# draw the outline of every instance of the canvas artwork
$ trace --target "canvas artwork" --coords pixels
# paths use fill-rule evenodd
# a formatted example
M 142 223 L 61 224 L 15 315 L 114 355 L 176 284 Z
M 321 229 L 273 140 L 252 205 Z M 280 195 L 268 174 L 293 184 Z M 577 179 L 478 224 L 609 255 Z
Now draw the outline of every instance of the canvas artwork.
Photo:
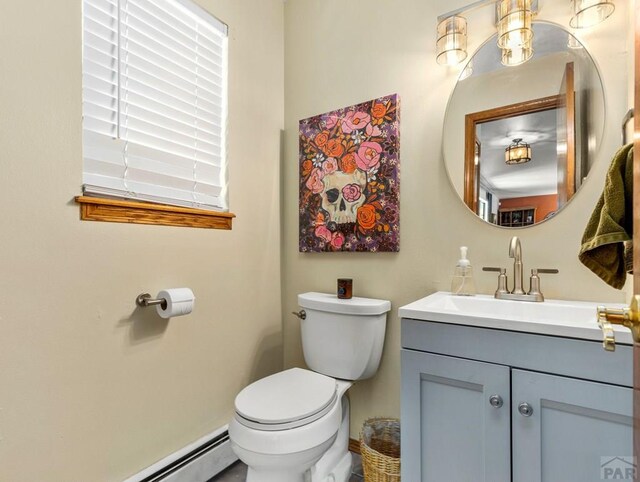
M 300 122 L 300 141 L 299 164 L 300 173 L 299 222 L 299 248 L 301 252 L 355 251 L 360 252 L 399 252 L 399 97 L 395 94 L 305 119 Z

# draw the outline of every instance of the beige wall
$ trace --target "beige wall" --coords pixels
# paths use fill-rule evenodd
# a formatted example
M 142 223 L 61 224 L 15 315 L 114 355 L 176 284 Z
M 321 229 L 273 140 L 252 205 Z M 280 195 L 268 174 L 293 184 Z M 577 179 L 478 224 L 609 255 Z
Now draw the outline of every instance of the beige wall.
M 495 277 L 479 272 L 480 265 L 507 265 L 507 242 L 512 232 L 485 225 L 466 210 L 446 178 L 440 147 L 445 106 L 456 77 L 455 71 L 437 66 L 433 60 L 435 17 L 466 2 L 406 0 L 288 0 L 284 14 L 281 0 L 200 0 L 202 4 L 230 25 L 230 204 L 238 217 L 232 232 L 81 222 L 72 199 L 81 186 L 81 69 L 80 0 L 49 2 L 4 2 L 0 3 L 0 201 L 0 388 L 0 480 L 19 481 L 121 480 L 227 422 L 236 393 L 250 381 L 279 369 L 283 361 L 288 366 L 302 364 L 298 321 L 282 314 L 296 309 L 296 293 L 310 290 L 333 291 L 336 277 L 353 276 L 356 294 L 393 300 L 382 367 L 376 378 L 353 387 L 353 436 L 368 415 L 399 415 L 399 306 L 437 290 L 447 290 L 459 244 L 469 244 L 479 289 L 487 293 L 495 289 Z M 402 95 L 402 242 L 400 254 L 298 254 L 297 249 L 297 121 L 304 117 L 394 92 Z M 607 288 L 576 261 L 582 229 L 601 188 L 607 162 L 598 162 L 578 198 L 557 217 L 540 226 L 518 232 L 523 241 L 526 267 L 560 267 L 561 275 L 544 279 L 545 294 L 552 297 L 622 301 L 623 294 Z M 607 85 L 622 85 L 626 77 L 625 56 L 619 21 L 610 21 L 580 38 L 593 52 Z M 132 299 L 140 292 L 189 285 L 199 298 L 193 315 L 165 322 L 148 311 L 135 310 Z M 600 157 L 610 156 L 618 142 L 618 122 L 628 105 L 622 88 L 606 88 L 609 120 Z M 285 130 L 282 243 L 280 209 L 280 132 Z M 471 28 L 470 52 L 491 32 L 477 21 Z M 563 2 L 545 2 L 542 14 L 553 16 Z M 617 3 L 616 19 L 628 18 L 624 4 Z M 607 49 L 593 41 L 608 39 Z
M 514 233 L 522 238 L 525 267 L 559 267 L 561 274 L 543 279 L 544 293 L 552 298 L 624 301 L 624 294 L 609 288 L 577 262 L 577 254 L 583 228 L 600 192 L 608 161 L 619 143 L 619 123 L 626 109 L 626 28 L 628 13 L 625 2 L 617 2 L 615 16 L 592 31 L 578 34 L 592 52 L 605 80 L 608 121 L 599 160 L 575 201 L 548 223 L 516 232 L 487 225 L 475 217 L 458 198 L 448 179 L 441 158 L 442 127 L 446 105 L 458 73 L 434 63 L 436 16 L 468 3 L 463 0 L 348 0 L 292 0 L 285 6 L 285 123 L 283 295 L 285 366 L 303 364 L 297 320 L 287 314 L 296 308 L 296 293 L 312 290 L 333 292 L 337 277 L 354 277 L 354 295 L 390 299 L 392 303 L 382 364 L 377 377 L 352 387 L 352 436 L 356 436 L 364 418 L 376 415 L 399 415 L 400 379 L 400 322 L 396 312 L 401 305 L 439 290 L 447 290 L 460 245 L 468 245 L 480 292 L 489 293 L 496 289 L 495 275 L 482 273 L 481 266 L 508 266 L 508 241 Z M 401 249 L 399 254 L 302 254 L 298 253 L 297 188 L 297 123 L 299 119 L 395 92 L 401 95 Z M 492 10 L 480 11 L 469 26 L 471 53 L 492 33 Z M 543 2 L 540 18 L 568 18 L 567 2 Z
M 280 141 L 283 124 L 283 5 L 281 0 L 201 0 L 201 4 L 230 25 L 230 207 L 237 215 L 233 231 L 79 222 L 79 209 L 71 200 L 80 193 L 82 177 L 81 128 L 81 0 L 21 1 L 0 1 L 0 223 L 0 481 L 119 481 L 228 422 L 236 393 L 252 380 L 282 368 L 282 342 L 280 298 Z M 149 311 L 135 310 L 134 301 L 137 293 L 189 285 L 198 297 L 194 314 L 166 322 Z

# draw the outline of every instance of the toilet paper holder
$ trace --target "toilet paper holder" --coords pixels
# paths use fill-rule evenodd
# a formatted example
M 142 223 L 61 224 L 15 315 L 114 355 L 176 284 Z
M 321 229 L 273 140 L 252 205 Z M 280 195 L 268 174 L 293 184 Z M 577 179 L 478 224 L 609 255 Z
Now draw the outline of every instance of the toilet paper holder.
M 137 296 L 136 301 L 136 305 L 140 307 L 147 307 L 157 305 L 161 305 L 162 309 L 166 309 L 167 305 L 167 301 L 163 298 L 153 299 L 149 293 L 144 293 Z

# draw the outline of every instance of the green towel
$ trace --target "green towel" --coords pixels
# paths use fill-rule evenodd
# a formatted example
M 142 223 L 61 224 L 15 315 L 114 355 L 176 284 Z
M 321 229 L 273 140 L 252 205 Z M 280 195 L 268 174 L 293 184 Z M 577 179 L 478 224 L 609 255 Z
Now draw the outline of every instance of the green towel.
M 583 235 L 579 258 L 582 263 L 613 288 L 622 289 L 626 280 L 626 272 L 630 270 L 631 249 L 629 249 L 631 243 L 633 230 L 633 143 L 623 147 L 615 154 L 606 177 L 604 190 L 590 218 Z

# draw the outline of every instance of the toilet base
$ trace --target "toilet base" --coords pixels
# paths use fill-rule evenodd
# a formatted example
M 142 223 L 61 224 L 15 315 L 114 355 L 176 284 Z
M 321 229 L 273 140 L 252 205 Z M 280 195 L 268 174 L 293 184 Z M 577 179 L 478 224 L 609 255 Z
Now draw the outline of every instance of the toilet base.
M 310 482 L 348 482 L 351 476 L 352 470 L 352 457 L 351 453 L 347 452 L 339 462 L 336 466 L 334 466 L 330 474 L 321 480 L 311 477 Z
M 260 454 L 253 453 L 249 454 L 246 450 L 236 446 L 234 449 L 241 459 L 247 460 L 247 455 L 254 464 L 248 466 L 246 482 L 311 482 L 310 474 L 307 468 L 320 458 L 320 454 L 325 453 L 333 445 L 334 439 L 333 437 L 318 447 L 294 454 L 280 455 L 270 455 L 264 456 Z
M 345 393 L 341 398 L 342 408 L 342 416 L 340 428 L 333 444 L 323 456 L 310 470 L 311 474 L 309 482 L 348 482 L 352 471 L 352 456 L 348 449 L 350 424 L 350 406 L 348 397 Z
M 285 471 L 279 472 L 275 471 L 266 473 L 268 472 L 261 471 L 258 475 L 253 469 L 248 468 L 246 482 L 307 482 L 309 478 L 305 478 L 305 473 L 293 474 L 289 471 Z
M 337 432 L 327 440 L 319 445 L 300 452 L 282 453 L 282 455 L 258 453 L 238 445 L 238 441 L 250 439 L 251 429 L 247 429 L 239 424 L 235 419 L 231 422 L 229 431 L 233 450 L 240 459 L 248 465 L 248 469 L 246 482 L 348 482 L 351 474 L 352 464 L 352 456 L 348 449 L 349 438 L 350 407 L 346 392 L 353 382 L 337 380 L 337 394 L 340 398 L 340 406 L 334 408 L 330 414 L 335 414 L 332 424 L 337 423 L 340 416 L 340 424 Z

